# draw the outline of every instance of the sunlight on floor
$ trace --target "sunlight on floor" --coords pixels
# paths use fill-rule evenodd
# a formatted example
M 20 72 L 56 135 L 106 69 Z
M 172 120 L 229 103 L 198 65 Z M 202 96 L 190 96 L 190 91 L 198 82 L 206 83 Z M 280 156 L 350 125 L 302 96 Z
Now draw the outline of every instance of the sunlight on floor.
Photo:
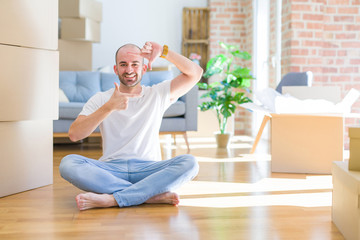
M 248 207 L 263 206 L 288 206 L 311 207 L 318 207 L 331 206 L 332 202 L 332 192 L 322 192 L 320 193 L 307 193 L 285 194 L 266 195 L 244 196 L 219 197 L 199 198 L 182 199 L 180 205 L 181 206 L 203 207 L 220 208 Z
M 268 206 L 285 205 L 310 207 L 321 206 L 331 206 L 332 177 L 327 175 L 325 176 L 309 176 L 304 179 L 270 178 L 265 178 L 255 183 L 232 183 L 222 182 L 194 181 L 189 183 L 180 189 L 178 193 L 182 196 L 181 205 L 186 206 L 211 207 L 238 207 L 261 206 Z M 217 196 L 211 197 L 211 195 L 227 195 L 232 195 L 236 194 L 240 195 L 249 194 L 249 196 Z M 296 191 L 308 191 L 304 193 L 287 193 Z M 316 190 L 321 192 L 314 192 Z
M 267 161 L 271 161 L 271 155 L 269 154 L 242 154 L 237 157 L 224 157 L 220 158 L 208 157 L 197 157 L 195 158 L 199 161 L 197 162 L 248 162 Z

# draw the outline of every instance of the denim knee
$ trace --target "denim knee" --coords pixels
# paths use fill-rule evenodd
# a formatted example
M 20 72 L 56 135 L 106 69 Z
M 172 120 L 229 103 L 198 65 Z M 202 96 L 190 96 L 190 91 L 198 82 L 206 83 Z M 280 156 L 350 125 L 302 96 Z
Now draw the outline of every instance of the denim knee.
M 69 155 L 68 155 L 63 158 L 60 163 L 59 168 L 60 175 L 65 179 L 67 179 L 67 177 L 69 174 L 69 172 L 73 169 L 73 165 L 74 159 L 79 155 L 73 154 Z
M 189 172 L 194 178 L 198 173 L 199 169 L 199 165 L 196 159 L 193 155 L 187 154 L 179 156 L 179 157 L 181 160 L 181 161 L 183 168 L 184 172 Z

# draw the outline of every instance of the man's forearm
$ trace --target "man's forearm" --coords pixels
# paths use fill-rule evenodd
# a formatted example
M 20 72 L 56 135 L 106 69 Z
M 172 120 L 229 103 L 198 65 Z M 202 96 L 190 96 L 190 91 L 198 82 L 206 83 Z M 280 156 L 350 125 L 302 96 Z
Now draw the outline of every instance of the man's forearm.
M 174 99 L 179 97 L 187 93 L 201 78 L 203 70 L 200 66 L 189 59 L 173 51 L 169 50 L 168 49 L 168 53 L 165 58 L 170 62 L 174 64 L 182 73 L 174 79 L 171 84 L 171 98 Z
M 83 115 L 81 115 L 74 121 L 70 127 L 69 132 L 69 137 L 71 141 L 75 142 L 83 139 L 89 136 L 101 123 L 112 111 L 105 105 L 103 105 L 103 106 L 93 113 L 87 116 Z

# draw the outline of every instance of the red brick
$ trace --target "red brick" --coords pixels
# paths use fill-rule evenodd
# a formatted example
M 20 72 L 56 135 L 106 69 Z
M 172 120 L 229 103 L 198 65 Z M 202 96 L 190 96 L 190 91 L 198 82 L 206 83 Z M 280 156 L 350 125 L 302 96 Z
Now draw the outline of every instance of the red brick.
M 360 25 L 354 25 L 356 24 L 352 25 L 345 25 L 345 30 L 348 31 L 360 31 Z
M 304 22 L 291 22 L 288 24 L 290 29 L 303 29 L 305 25 Z
M 212 6 L 225 6 L 225 2 L 221 1 L 217 2 L 213 1 L 210 1 L 209 5 Z
M 313 32 L 308 31 L 310 32 L 301 31 L 297 33 L 297 37 L 302 38 L 312 38 L 313 36 Z
M 318 66 L 304 66 L 303 71 L 311 71 L 315 74 L 316 73 L 322 73 L 322 67 Z
M 337 73 L 338 71 L 338 69 L 333 67 L 323 67 L 323 72 L 326 73 Z
M 246 19 L 246 15 L 242 14 L 234 14 L 232 15 L 234 19 Z
M 322 21 L 324 17 L 322 14 L 305 14 L 304 12 L 303 17 L 304 20 L 318 21 Z
M 337 54 L 339 55 L 337 56 L 347 56 L 347 51 L 345 50 L 338 50 Z
M 350 59 L 350 64 L 359 65 L 360 65 L 360 59 Z
M 305 57 L 301 58 L 293 57 L 291 58 L 291 62 L 292 64 L 296 64 L 305 65 L 307 62 L 307 58 L 303 58 Z
M 345 64 L 345 60 L 343 59 L 336 59 L 336 65 L 344 65 Z M 339 55 L 339 54 L 338 53 L 338 55 Z
M 294 4 L 293 6 L 292 4 L 291 11 L 307 12 L 311 12 L 312 11 L 312 7 L 311 5 L 303 4 Z
M 349 1 L 351 0 L 328 0 L 327 3 L 329 5 L 348 5 L 346 6 L 350 5 L 350 2 Z
M 334 21 L 337 22 L 354 22 L 355 19 L 354 16 L 334 16 Z
M 360 41 L 355 41 L 357 42 L 343 42 L 341 43 L 341 47 L 346 48 L 360 48 Z
M 326 7 L 326 13 L 337 13 L 337 9 L 339 8 L 335 7 Z
M 239 12 L 239 8 L 235 8 L 237 7 L 233 8 L 235 7 L 231 8 L 225 8 L 224 11 L 227 12 Z
M 343 29 L 343 25 L 335 24 L 324 24 L 324 30 L 327 31 L 342 31 Z
M 321 41 L 316 41 L 306 40 L 304 41 L 303 42 L 303 46 L 306 47 L 321 47 L 323 46 L 323 42 Z
M 339 14 L 357 14 L 359 13 L 359 9 L 355 7 L 340 7 L 337 9 Z
M 359 71 L 360 70 L 356 67 L 343 67 L 345 68 L 340 68 L 340 73 L 358 73 Z
M 226 19 L 230 18 L 232 16 L 230 14 L 222 13 L 220 14 L 216 14 L 215 19 L 225 18 Z
M 331 82 L 343 82 L 350 81 L 351 79 L 351 77 L 350 76 L 346 76 L 342 75 L 343 76 L 331 76 Z
M 306 24 L 308 30 L 309 29 L 323 29 L 324 25 L 323 23 L 319 23 L 309 22 Z
M 323 64 L 323 59 L 321 58 L 309 58 L 308 60 L 308 64 L 312 64 L 311 65 L 313 64 L 318 65 Z
M 309 53 L 308 49 L 291 49 L 291 55 L 303 55 L 307 56 Z
M 228 31 L 231 30 L 231 27 L 227 25 L 223 25 L 225 26 L 220 26 L 220 30 L 224 31 Z
M 356 34 L 354 33 L 343 33 L 339 34 L 336 34 L 336 39 L 356 39 Z

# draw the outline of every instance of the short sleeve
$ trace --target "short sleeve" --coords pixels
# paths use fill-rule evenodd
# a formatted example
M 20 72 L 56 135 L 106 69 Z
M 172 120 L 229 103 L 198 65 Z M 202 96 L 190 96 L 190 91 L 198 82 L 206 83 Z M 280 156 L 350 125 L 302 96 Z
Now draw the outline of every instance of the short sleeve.
M 87 103 L 84 105 L 82 110 L 79 114 L 79 115 L 83 115 L 87 116 L 91 114 L 101 107 L 104 103 L 102 93 L 97 93 L 89 99 Z
M 163 95 L 163 102 L 165 111 L 169 106 L 177 101 L 177 99 L 175 99 L 172 101 L 170 101 L 170 96 L 171 80 L 167 80 L 155 85 L 153 85 L 153 87 L 162 97 Z

